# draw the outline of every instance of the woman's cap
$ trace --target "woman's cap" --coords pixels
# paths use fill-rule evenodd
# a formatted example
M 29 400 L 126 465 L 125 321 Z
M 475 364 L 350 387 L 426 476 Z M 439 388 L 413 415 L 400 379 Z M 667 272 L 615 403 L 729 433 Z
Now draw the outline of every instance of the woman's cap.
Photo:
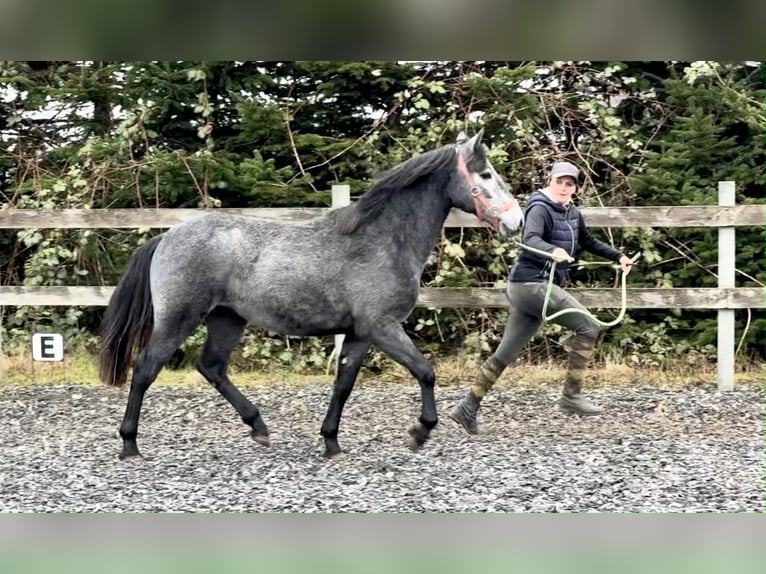
M 576 183 L 578 180 L 579 174 L 579 170 L 572 164 L 568 162 L 555 162 L 551 170 L 550 178 L 566 176 L 574 177 Z

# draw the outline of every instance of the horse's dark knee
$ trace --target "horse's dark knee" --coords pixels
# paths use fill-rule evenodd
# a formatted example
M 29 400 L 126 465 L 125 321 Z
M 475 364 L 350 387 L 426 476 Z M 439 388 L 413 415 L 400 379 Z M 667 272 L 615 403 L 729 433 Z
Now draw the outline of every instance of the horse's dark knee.
M 197 359 L 195 366 L 199 373 L 218 390 L 220 391 L 222 387 L 228 383 L 228 379 L 226 375 L 227 365 L 219 359 L 207 359 L 207 361 L 204 356 Z
M 431 364 L 426 362 L 422 365 L 418 366 L 414 374 L 417 379 L 421 385 L 427 388 L 433 388 L 435 384 L 435 374 Z
M 220 362 L 216 361 L 206 360 L 201 357 L 197 359 L 195 365 L 196 369 L 204 376 L 207 378 L 217 378 L 221 371 L 221 366 Z

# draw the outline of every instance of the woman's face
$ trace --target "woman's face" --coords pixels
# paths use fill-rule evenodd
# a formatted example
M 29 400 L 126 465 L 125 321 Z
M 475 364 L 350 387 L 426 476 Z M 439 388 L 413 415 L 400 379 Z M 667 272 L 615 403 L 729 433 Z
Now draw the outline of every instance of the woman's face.
M 558 177 L 553 177 L 550 182 L 548 187 L 550 195 L 556 202 L 564 205 L 570 202 L 573 195 L 577 188 L 575 180 L 570 176 L 562 176 Z

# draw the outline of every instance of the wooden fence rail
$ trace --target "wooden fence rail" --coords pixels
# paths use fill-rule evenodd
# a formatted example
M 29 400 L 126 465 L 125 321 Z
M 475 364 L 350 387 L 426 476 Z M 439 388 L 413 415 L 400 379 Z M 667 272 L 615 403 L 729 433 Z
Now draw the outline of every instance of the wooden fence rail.
M 760 288 L 627 288 L 627 307 L 633 309 L 664 309 L 673 308 L 696 309 L 739 309 L 763 307 L 766 292 Z M 114 288 L 110 286 L 2 286 L 0 290 L 0 306 L 30 305 L 35 306 L 106 306 Z M 465 307 L 470 308 L 495 308 L 508 306 L 503 288 L 433 288 L 423 287 L 418 298 L 418 306 L 433 308 Z M 620 290 L 611 288 L 574 288 L 569 290 L 587 307 L 596 309 L 621 308 Z
M 736 206 L 694 206 L 672 207 L 661 206 L 639 207 L 581 207 L 590 227 L 685 227 L 764 226 L 764 205 L 741 205 Z M 0 228 L 56 228 L 61 229 L 84 228 L 132 229 L 139 228 L 167 228 L 200 215 L 205 210 L 177 208 L 173 209 L 91 209 L 40 210 L 12 209 L 0 210 Z M 328 213 L 332 208 L 215 208 L 216 212 L 260 217 L 265 219 L 296 223 L 304 223 Z M 458 210 L 453 210 L 445 223 L 445 227 L 480 227 L 484 225 L 474 216 Z
M 670 289 L 628 288 L 627 308 L 660 308 L 709 309 L 718 311 L 718 385 L 721 390 L 733 390 L 734 370 L 734 309 L 763 308 L 766 291 L 761 287 L 735 287 L 734 273 L 735 251 L 734 228 L 744 226 L 763 227 L 766 223 L 765 205 L 734 205 L 734 182 L 719 182 L 719 206 L 607 207 L 586 207 L 581 209 L 591 227 L 694 227 L 719 229 L 718 288 L 674 288 Z M 0 209 L 0 229 L 57 228 L 124 229 L 147 228 L 166 228 L 200 215 L 204 211 L 197 209 L 100 209 L 30 210 Z M 70 286 L 47 287 L 15 286 L 0 286 L 0 306 L 38 305 L 43 306 L 102 306 L 107 304 L 114 287 Z M 482 288 L 422 288 L 417 305 L 428 307 L 506 307 L 507 303 L 502 289 Z M 269 208 L 215 209 L 220 212 L 246 215 L 287 222 L 304 223 L 350 202 L 348 185 L 333 186 L 333 208 Z M 595 309 L 620 308 L 620 290 L 606 289 L 572 289 L 573 293 L 588 307 Z M 445 223 L 445 227 L 478 227 L 483 225 L 473 216 L 454 209 Z

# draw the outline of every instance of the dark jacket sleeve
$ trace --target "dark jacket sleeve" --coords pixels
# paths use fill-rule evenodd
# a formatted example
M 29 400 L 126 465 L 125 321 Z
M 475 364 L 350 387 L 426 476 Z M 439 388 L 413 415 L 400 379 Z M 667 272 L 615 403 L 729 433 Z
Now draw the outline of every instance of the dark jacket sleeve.
M 623 254 L 609 245 L 597 239 L 592 235 L 585 222 L 581 213 L 580 215 L 578 243 L 581 248 L 593 254 L 618 263 Z
M 541 205 L 535 205 L 529 209 L 526 215 L 521 239 L 523 244 L 550 253 L 555 249 L 555 245 L 548 242 L 543 239 L 546 234 L 546 228 L 551 225 L 550 220 L 550 215 L 545 207 Z

